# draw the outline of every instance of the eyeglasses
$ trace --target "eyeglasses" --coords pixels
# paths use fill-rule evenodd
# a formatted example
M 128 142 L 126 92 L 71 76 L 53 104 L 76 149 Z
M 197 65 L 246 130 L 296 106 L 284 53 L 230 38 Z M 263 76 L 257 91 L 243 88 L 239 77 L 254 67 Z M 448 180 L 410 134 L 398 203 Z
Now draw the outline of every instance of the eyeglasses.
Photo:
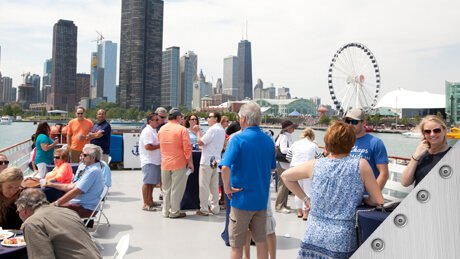
M 208 118 L 214 118 L 216 116 L 208 116 Z
M 359 120 L 345 120 L 345 121 L 347 124 L 356 125 L 361 121 Z
M 197 119 L 196 118 L 192 118 L 188 120 L 192 120 L 197 121 Z
M 83 115 L 83 113 L 77 113 L 77 115 Z
M 160 116 L 160 115 L 158 116 L 162 119 L 166 119 L 166 116 Z
M 8 165 L 9 163 L 9 161 L 7 160 L 3 160 L 5 161 L 0 161 L 0 165 Z
M 90 156 L 89 154 L 81 153 L 81 156 L 85 157 Z
M 430 135 L 433 131 L 433 133 L 437 134 L 441 133 L 442 129 L 440 128 L 436 128 L 431 130 L 429 129 L 423 130 L 423 133 L 426 135 Z
M 60 159 L 60 156 L 55 156 L 52 158 L 56 159 Z

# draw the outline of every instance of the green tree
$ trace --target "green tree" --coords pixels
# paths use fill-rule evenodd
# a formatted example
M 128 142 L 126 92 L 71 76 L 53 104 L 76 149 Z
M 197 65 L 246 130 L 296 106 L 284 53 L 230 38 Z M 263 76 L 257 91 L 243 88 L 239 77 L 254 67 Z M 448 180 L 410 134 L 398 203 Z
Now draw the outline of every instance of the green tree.
M 444 119 L 442 114 L 439 110 L 436 115 L 436 116 L 442 120 Z
M 2 114 L 4 115 L 8 115 L 11 116 L 13 114 L 11 105 L 7 104 L 3 106 L 3 110 Z
M 321 116 L 319 120 L 319 124 L 324 125 L 329 125 L 329 124 L 331 120 L 327 115 L 323 115 L 325 116 Z

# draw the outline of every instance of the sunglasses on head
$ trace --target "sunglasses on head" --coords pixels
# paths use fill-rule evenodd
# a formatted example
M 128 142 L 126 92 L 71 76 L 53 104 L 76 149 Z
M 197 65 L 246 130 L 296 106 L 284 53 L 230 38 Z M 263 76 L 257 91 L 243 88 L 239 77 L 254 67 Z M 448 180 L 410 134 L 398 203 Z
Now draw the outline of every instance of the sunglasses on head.
M 7 160 L 3 160 L 5 161 L 0 161 L 0 165 L 8 165 L 9 163 L 9 161 Z
M 349 119 L 345 120 L 345 121 L 347 124 L 356 125 L 361 121 L 357 120 L 347 120 Z
M 423 133 L 427 135 L 431 134 L 431 132 L 436 133 L 434 134 L 438 134 L 443 130 L 440 128 L 436 128 L 431 130 L 429 129 L 427 129 L 423 130 Z

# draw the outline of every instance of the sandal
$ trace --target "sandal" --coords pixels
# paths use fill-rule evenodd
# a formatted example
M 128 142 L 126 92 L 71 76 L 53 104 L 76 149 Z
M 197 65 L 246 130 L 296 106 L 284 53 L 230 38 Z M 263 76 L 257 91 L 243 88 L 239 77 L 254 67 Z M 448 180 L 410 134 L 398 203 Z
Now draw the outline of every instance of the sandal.
M 146 207 L 143 207 L 142 210 L 147 211 L 157 211 L 160 209 L 153 207 L 155 206 L 150 206 Z

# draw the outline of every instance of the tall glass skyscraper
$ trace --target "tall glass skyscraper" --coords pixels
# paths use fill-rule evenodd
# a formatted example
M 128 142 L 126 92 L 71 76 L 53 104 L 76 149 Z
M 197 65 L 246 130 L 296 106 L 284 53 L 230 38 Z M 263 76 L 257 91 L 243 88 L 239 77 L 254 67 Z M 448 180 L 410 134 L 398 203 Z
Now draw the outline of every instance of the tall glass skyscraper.
M 97 52 L 91 52 L 91 58 L 90 97 L 93 98 L 105 98 L 109 102 L 116 102 L 116 84 L 117 50 L 117 43 L 108 40 L 98 44 L 98 48 Z
M 179 47 L 169 47 L 163 52 L 162 61 L 162 73 L 161 96 L 161 106 L 168 107 L 177 107 L 179 103 L 180 99 L 179 91 L 180 85 L 180 72 L 179 59 L 180 51 Z
M 243 100 L 246 98 L 253 99 L 252 82 L 252 68 L 251 47 L 251 43 L 247 40 L 241 40 L 238 45 L 238 63 L 239 61 L 238 67 L 239 71 L 238 76 L 239 100 Z
M 223 94 L 234 96 L 238 98 L 239 97 L 238 78 L 239 66 L 238 57 L 234 56 L 229 56 L 225 58 L 224 57 L 224 62 L 223 83 Z
M 163 8 L 164 4 L 162 0 L 122 0 L 120 55 L 119 94 L 119 101 L 122 108 L 138 108 L 142 110 L 153 109 L 160 105 L 161 101 L 161 78 L 162 56 L 163 22 Z
M 192 109 L 192 91 L 194 80 L 196 77 L 196 65 L 197 57 L 192 51 L 188 51 L 185 55 L 181 57 L 180 62 L 180 80 L 179 97 L 180 95 L 179 105 L 185 106 L 188 110 Z M 195 66 L 194 64 L 195 61 Z
M 76 103 L 76 85 L 77 63 L 77 27 L 72 21 L 64 20 L 60 20 L 53 26 L 53 39 L 52 62 L 52 72 L 51 91 L 48 100 L 54 109 L 65 110 L 75 109 Z

